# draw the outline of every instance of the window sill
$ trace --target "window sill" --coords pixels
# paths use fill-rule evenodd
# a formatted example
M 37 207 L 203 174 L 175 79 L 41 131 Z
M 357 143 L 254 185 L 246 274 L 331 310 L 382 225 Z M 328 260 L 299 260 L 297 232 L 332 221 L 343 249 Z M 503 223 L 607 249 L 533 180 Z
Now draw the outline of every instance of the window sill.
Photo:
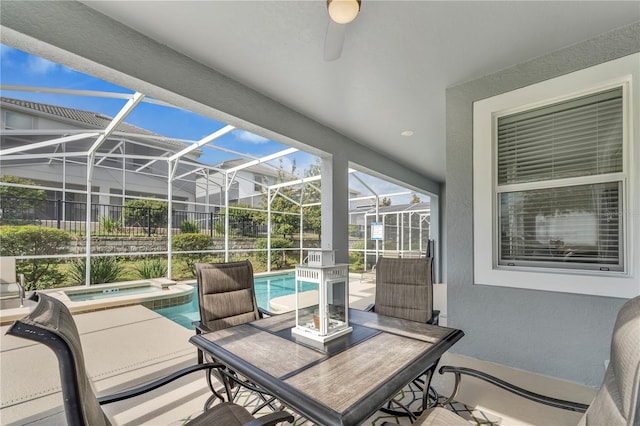
M 474 284 L 498 286 L 546 291 L 560 292 L 622 298 L 632 298 L 640 294 L 640 280 L 636 277 L 631 276 L 622 272 L 609 272 L 587 271 L 581 272 L 573 270 L 569 273 L 556 270 L 540 270 L 536 268 L 515 267 L 503 268 L 483 268 L 476 264 L 474 273 L 475 277 Z

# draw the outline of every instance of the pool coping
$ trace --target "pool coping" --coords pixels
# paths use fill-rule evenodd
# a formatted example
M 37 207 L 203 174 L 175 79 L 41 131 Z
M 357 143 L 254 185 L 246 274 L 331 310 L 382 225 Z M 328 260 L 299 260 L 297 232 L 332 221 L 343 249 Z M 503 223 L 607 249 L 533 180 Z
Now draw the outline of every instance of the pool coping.
M 150 308 L 170 306 L 190 302 L 193 295 L 193 287 L 188 281 L 178 282 L 163 278 L 141 280 L 104 284 L 96 284 L 89 286 L 77 286 L 42 290 L 38 291 L 52 296 L 64 302 L 73 314 L 103 310 L 140 304 Z M 142 284 L 146 284 L 160 288 L 161 291 L 137 294 L 119 295 L 102 299 L 79 301 L 71 301 L 66 292 L 79 293 L 95 290 L 99 285 L 101 289 L 138 287 Z M 25 299 L 25 307 L 5 309 L 0 310 L 0 326 L 10 324 L 28 314 L 34 303 Z

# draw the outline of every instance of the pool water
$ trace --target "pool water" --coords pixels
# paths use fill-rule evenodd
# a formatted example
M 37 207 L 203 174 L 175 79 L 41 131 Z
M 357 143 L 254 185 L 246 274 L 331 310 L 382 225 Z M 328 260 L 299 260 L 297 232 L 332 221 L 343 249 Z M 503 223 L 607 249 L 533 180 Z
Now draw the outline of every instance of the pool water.
M 269 311 L 269 303 L 270 299 L 295 293 L 295 273 L 285 273 L 266 276 L 255 277 L 254 284 L 257 304 L 261 308 Z M 194 329 L 192 322 L 200 319 L 197 292 L 197 288 L 194 284 L 193 297 L 191 303 L 165 308 L 161 308 L 154 310 L 159 314 L 189 329 Z M 302 291 L 309 290 L 317 287 L 317 285 L 302 282 Z

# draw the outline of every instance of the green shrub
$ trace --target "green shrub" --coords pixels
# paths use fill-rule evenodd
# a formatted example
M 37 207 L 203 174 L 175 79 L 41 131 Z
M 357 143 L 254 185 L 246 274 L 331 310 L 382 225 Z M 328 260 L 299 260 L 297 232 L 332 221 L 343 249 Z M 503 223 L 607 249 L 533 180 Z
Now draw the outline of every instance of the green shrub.
M 130 200 L 125 202 L 124 207 L 124 216 L 128 226 L 149 227 L 155 232 L 159 228 L 167 225 L 168 213 L 168 205 L 166 202 L 153 200 Z
M 182 233 L 199 233 L 200 231 L 200 227 L 198 222 L 194 220 L 185 220 L 180 224 L 180 228 Z
M 225 234 L 225 223 L 223 220 L 219 220 L 214 222 L 214 235 L 219 236 L 224 236 Z
M 147 259 L 143 261 L 136 264 L 135 269 L 136 272 L 141 279 L 149 279 L 153 278 L 166 277 L 168 269 L 167 263 L 164 259 L 156 258 L 151 259 Z
M 100 223 L 103 230 L 107 233 L 116 233 L 120 231 L 122 227 L 122 224 L 120 220 L 116 218 L 110 216 L 100 217 Z
M 2 209 L 0 212 L 0 223 L 5 224 L 25 224 L 38 222 L 35 218 L 38 210 L 44 206 L 46 202 L 46 195 L 45 191 L 41 189 L 20 187 L 16 186 L 0 186 L 0 198 L 2 201 Z M 36 183 L 28 179 L 10 175 L 0 176 L 0 182 L 3 182 L 28 186 L 32 186 Z
M 352 250 L 354 251 L 349 251 L 349 266 L 351 271 L 358 272 L 362 272 L 364 269 L 364 251 L 359 251 L 364 249 L 364 241 L 357 241 L 352 244 Z
M 289 240 L 278 238 L 271 238 L 271 268 L 279 269 L 286 265 L 286 250 L 275 250 L 279 248 L 289 248 L 293 247 L 293 243 Z M 256 252 L 256 259 L 266 266 L 267 264 L 267 239 L 259 239 L 256 243 L 256 248 L 261 250 Z
M 209 249 L 212 243 L 211 239 L 207 234 L 193 233 L 186 233 L 173 236 L 172 241 L 172 250 L 177 252 L 202 251 Z M 207 255 L 204 253 L 176 253 L 175 256 L 176 260 L 184 263 L 191 272 L 193 277 L 195 275 L 195 268 L 193 264 L 200 261 Z
M 7 256 L 55 255 L 67 252 L 71 238 L 69 234 L 62 230 L 31 225 L 24 226 L 0 226 L 0 256 Z M 57 269 L 56 265 L 62 262 L 62 259 L 48 258 L 25 259 L 16 263 L 16 273 L 25 275 L 27 290 L 44 289 L 63 281 L 64 277 Z
M 92 257 L 90 261 L 91 266 L 90 277 L 90 284 L 97 284 L 114 282 L 118 281 L 120 276 L 123 271 L 123 266 L 121 265 L 116 257 Z M 69 270 L 70 279 L 76 284 L 84 284 L 86 276 L 86 262 L 84 259 L 80 259 L 73 262 Z
M 261 223 L 261 224 L 266 222 L 266 212 L 256 210 L 256 208 L 250 204 L 237 202 L 235 203 L 229 203 L 229 217 L 230 221 L 252 221 L 256 223 Z M 218 213 L 223 222 L 226 214 L 226 209 L 222 208 Z
M 349 231 L 349 236 L 357 238 L 360 237 L 360 226 L 356 224 L 349 224 L 348 227 Z

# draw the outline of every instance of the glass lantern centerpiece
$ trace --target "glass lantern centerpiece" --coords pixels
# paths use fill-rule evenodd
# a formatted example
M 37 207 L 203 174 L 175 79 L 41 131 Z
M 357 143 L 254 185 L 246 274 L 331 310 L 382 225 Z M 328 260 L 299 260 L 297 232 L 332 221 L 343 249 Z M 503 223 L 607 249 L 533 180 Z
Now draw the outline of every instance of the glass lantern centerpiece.
M 296 289 L 296 326 L 291 330 L 294 335 L 323 343 L 340 336 L 350 333 L 353 328 L 349 326 L 348 317 L 348 264 L 335 264 L 335 251 L 317 250 L 309 251 L 307 264 L 297 265 L 295 269 Z

